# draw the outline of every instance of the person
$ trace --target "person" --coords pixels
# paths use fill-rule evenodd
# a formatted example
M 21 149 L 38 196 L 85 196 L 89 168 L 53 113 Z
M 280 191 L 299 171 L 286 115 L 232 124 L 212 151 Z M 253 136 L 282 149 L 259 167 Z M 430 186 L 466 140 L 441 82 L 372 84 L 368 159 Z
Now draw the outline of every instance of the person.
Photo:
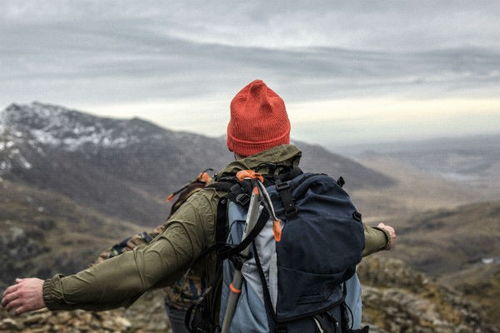
M 210 280 L 215 274 L 215 255 L 210 255 L 199 261 L 195 261 L 204 251 L 215 243 L 215 234 L 217 203 L 226 194 L 212 187 L 196 191 L 165 223 L 164 230 L 147 245 L 138 247 L 90 267 L 73 275 L 65 276 L 58 274 L 46 280 L 35 278 L 16 279 L 16 283 L 5 290 L 1 303 L 3 307 L 18 314 L 46 307 L 52 310 L 69 310 L 73 309 L 102 310 L 130 305 L 147 290 L 171 285 L 181 278 L 194 261 L 193 272 Z M 215 176 L 233 175 L 240 170 L 256 169 L 260 165 L 259 173 L 266 175 L 270 173 L 270 169 L 264 165 L 271 163 L 278 166 L 289 167 L 298 166 L 302 152 L 290 143 L 290 124 L 283 100 L 261 80 L 255 80 L 238 92 L 231 102 L 231 115 L 227 130 L 227 148 L 233 152 L 236 159 Z M 376 228 L 364 224 L 365 244 L 363 256 L 382 250 L 391 248 L 396 238 L 394 229 L 380 223 Z

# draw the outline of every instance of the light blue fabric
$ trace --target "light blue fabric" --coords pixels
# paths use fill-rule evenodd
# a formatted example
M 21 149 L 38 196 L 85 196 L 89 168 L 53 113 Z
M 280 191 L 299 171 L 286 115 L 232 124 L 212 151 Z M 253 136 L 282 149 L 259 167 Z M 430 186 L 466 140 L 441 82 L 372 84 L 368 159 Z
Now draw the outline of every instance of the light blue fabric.
M 254 282 L 251 275 L 253 274 L 255 279 L 258 279 L 254 259 L 250 259 L 246 261 L 242 270 L 243 274 L 243 283 L 234 315 L 230 328 L 230 333 L 269 333 L 269 326 L 262 293 L 262 286 Z M 228 220 L 230 224 L 230 229 L 228 239 L 228 244 L 240 244 L 245 224 L 246 210 L 243 208 L 231 202 L 228 208 Z M 222 326 L 227 304 L 227 300 L 229 296 L 229 285 L 231 282 L 234 271 L 232 265 L 229 260 L 225 260 L 223 264 L 223 285 L 221 297 L 220 325 Z
M 347 294 L 346 295 L 346 302 L 347 306 L 351 309 L 352 315 L 352 329 L 361 329 L 362 311 L 362 301 L 361 297 L 362 291 L 361 285 L 356 272 L 346 283 Z

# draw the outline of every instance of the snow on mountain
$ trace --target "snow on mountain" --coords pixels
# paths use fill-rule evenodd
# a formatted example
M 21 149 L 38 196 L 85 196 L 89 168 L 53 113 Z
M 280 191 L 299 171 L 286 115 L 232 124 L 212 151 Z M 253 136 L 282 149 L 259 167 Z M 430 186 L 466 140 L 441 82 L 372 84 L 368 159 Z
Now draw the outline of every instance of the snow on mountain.
M 7 109 L 0 112 L 0 177 L 10 171 L 13 167 L 16 164 L 26 169 L 30 169 L 32 165 L 21 152 L 19 145 L 23 140 L 23 132 L 19 130 L 14 126 L 11 125 Z
M 80 151 L 92 151 L 103 148 L 111 148 L 124 149 L 132 145 L 147 141 L 157 141 L 164 140 L 167 134 L 171 139 L 181 135 L 166 130 L 136 118 L 124 120 L 99 117 L 53 105 L 34 102 L 27 105 L 12 104 L 0 112 L 0 176 L 8 172 L 16 165 L 29 170 L 32 166 L 28 156 L 35 152 L 42 155 L 47 148 L 71 152 Z
M 153 139 L 162 139 L 163 135 L 158 131 L 150 133 L 146 132 L 144 126 L 136 124 L 141 120 L 135 119 L 126 120 L 97 117 L 58 106 L 34 102 L 28 105 L 12 104 L 0 113 L 0 133 L 7 132 L 11 134 L 9 138 L 19 141 L 14 138 L 28 138 L 31 142 L 51 146 L 70 151 L 75 151 L 87 145 L 98 145 L 102 147 L 108 147 L 123 148 L 134 143 L 139 143 L 146 135 Z

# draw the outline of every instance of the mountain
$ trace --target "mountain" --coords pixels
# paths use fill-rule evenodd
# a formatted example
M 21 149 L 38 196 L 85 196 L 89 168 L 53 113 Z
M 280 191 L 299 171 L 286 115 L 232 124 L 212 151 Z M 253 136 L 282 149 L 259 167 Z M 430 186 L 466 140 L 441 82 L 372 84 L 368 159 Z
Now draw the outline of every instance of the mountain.
M 450 286 L 462 291 L 468 298 L 482 305 L 491 320 L 500 326 L 500 201 L 492 201 L 463 205 L 455 208 L 433 210 L 417 214 L 408 219 L 401 221 L 398 228 L 398 244 L 395 250 L 385 256 L 400 258 L 415 268 L 439 279 L 443 285 Z
M 15 184 L 4 180 L 0 184 L 0 251 L 0 289 L 13 282 L 17 277 L 32 276 L 47 278 L 56 273 L 70 274 L 85 268 L 94 261 L 99 253 L 119 240 L 140 230 L 138 226 L 128 223 L 124 223 L 112 218 L 104 216 L 96 211 L 89 208 L 82 207 L 62 195 L 32 188 L 23 185 Z
M 34 103 L 26 106 L 12 105 L 0 113 L 0 123 L 3 123 L 3 148 L 0 166 L 4 178 L 60 193 L 106 214 L 142 224 L 158 224 L 164 219 L 168 211 L 161 199 L 170 191 L 187 181 L 186 177 L 195 176 L 203 167 L 203 158 L 210 150 L 212 160 L 217 161 L 224 159 L 220 149 L 215 149 L 218 145 L 215 140 L 207 140 L 200 136 L 170 131 L 139 119 L 122 120 L 118 119 L 102 118 L 56 106 Z M 185 152 L 185 147 L 189 147 L 190 153 Z
M 302 142 L 294 142 L 302 151 L 301 167 L 304 171 L 317 172 L 322 172 L 337 178 L 341 176 L 346 180 L 346 190 L 381 189 L 390 188 L 398 183 L 393 178 L 379 171 L 367 167 L 362 164 L 351 159 L 331 152 L 320 145 L 313 145 Z
M 358 158 L 362 160 L 377 158 L 391 159 L 403 162 L 429 174 L 439 176 L 444 179 L 462 184 L 471 188 L 496 197 L 500 198 L 500 181 L 498 176 L 500 172 L 500 134 L 459 137 L 455 138 L 445 138 L 408 142 L 403 142 L 380 144 L 370 144 L 338 148 L 349 156 Z
M 401 245 L 394 254 L 408 262 L 420 270 L 435 275 L 460 271 L 476 263 L 481 263 L 483 259 L 500 257 L 500 201 L 469 204 L 450 209 L 441 209 L 420 213 L 405 221 L 401 222 L 398 229 Z
M 168 214 L 168 207 L 163 201 L 165 195 L 176 189 L 208 166 L 218 170 L 233 158 L 222 140 L 185 132 L 172 131 L 140 119 L 115 119 L 99 117 L 62 107 L 34 102 L 28 105 L 12 104 L 0 112 L 0 177 L 64 195 L 81 204 L 92 208 L 104 214 L 139 224 L 158 225 Z M 394 182 L 391 178 L 365 167 L 354 161 L 332 153 L 318 146 L 298 143 L 304 153 L 303 170 L 312 170 L 346 178 L 350 188 L 367 188 L 392 186 Z

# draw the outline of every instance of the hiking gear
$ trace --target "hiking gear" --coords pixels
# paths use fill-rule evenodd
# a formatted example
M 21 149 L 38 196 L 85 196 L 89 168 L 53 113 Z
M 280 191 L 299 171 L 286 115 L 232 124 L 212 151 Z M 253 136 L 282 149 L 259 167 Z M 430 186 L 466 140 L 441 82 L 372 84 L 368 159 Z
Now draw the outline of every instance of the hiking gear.
M 293 167 L 288 173 L 265 178 L 267 188 L 253 177 L 250 188 L 241 177 L 232 177 L 238 180 L 223 179 L 220 183 L 230 182 L 232 186 L 223 186 L 217 182 L 211 185 L 217 188 L 230 188 L 226 226 L 229 230 L 226 246 L 215 247 L 219 259 L 223 259 L 223 280 L 219 323 L 222 327 L 222 333 L 233 332 L 293 332 L 318 330 L 328 332 L 350 332 L 351 328 L 348 323 L 353 321 L 348 312 L 345 300 L 347 290 L 344 283 L 355 274 L 356 264 L 360 262 L 364 244 L 363 226 L 358 213 L 348 196 L 332 178 L 321 174 L 303 174 Z M 244 191 L 252 192 L 251 206 L 245 206 L 239 198 Z M 203 324 L 200 332 L 213 332 L 218 330 L 206 330 L 207 326 L 216 329 L 217 323 Z M 260 195 L 261 208 L 257 219 L 255 204 Z M 190 325 L 191 332 L 195 332 L 199 327 Z M 209 285 L 210 290 L 217 290 L 217 286 Z M 253 173 L 245 171 L 246 176 Z M 255 223 L 253 229 L 248 227 Z M 206 318 L 210 316 L 197 315 Z
M 44 282 L 44 302 L 50 310 L 67 310 L 74 309 L 101 310 L 130 304 L 145 291 L 153 287 L 160 287 L 171 284 L 180 279 L 191 263 L 207 249 L 215 244 L 217 208 L 221 198 L 227 197 L 227 192 L 218 191 L 213 188 L 196 190 L 165 224 L 165 230 L 150 243 L 127 252 L 73 275 L 67 276 L 57 275 Z M 232 162 L 217 174 L 216 180 L 235 174 L 239 171 L 249 169 L 257 171 L 265 177 L 283 172 L 299 164 L 301 153 L 294 145 L 281 145 L 249 157 Z M 365 248 L 362 255 L 368 255 L 385 247 L 387 243 L 385 233 L 365 225 Z M 193 267 L 194 274 L 202 275 L 205 281 L 217 280 L 217 257 L 212 254 L 205 257 Z M 215 318 L 219 313 L 219 300 L 215 299 L 211 307 L 211 313 Z M 281 243 L 285 240 L 286 226 L 285 225 Z
M 175 196 L 182 192 L 183 193 L 191 186 L 198 183 L 204 187 L 207 184 L 212 181 L 212 177 L 208 174 L 208 171 L 213 171 L 213 169 L 212 168 L 208 168 L 203 171 L 194 179 L 187 183 L 179 189 L 168 195 L 165 200 L 167 202 L 171 202 Z
M 165 200 L 167 202 L 171 202 L 178 194 L 178 198 L 172 205 L 169 217 L 180 207 L 193 192 L 196 188 L 203 188 L 212 182 L 213 182 L 213 178 L 207 173 L 214 170 L 212 168 L 208 168 L 201 172 L 200 172 L 198 176 L 189 182 L 184 185 L 179 189 L 168 195 Z
M 242 276 L 241 268 L 236 267 L 231 284 L 229 286 L 231 292 L 227 301 L 227 305 L 222 327 L 222 333 L 228 333 L 233 317 L 240 292 L 241 294 Z M 261 194 L 256 180 L 252 180 L 253 187 L 247 215 L 242 239 L 244 239 L 255 226 L 259 215 L 259 202 Z M 248 246 L 240 251 L 242 257 L 248 256 L 249 250 Z M 248 180 L 253 178 L 244 178 Z
M 227 127 L 227 145 L 230 150 L 242 156 L 246 156 L 253 155 L 278 145 L 290 143 L 290 123 L 287 114 L 284 102 L 279 95 L 272 90 L 262 80 L 255 80 L 238 92 L 231 102 L 231 117 Z

